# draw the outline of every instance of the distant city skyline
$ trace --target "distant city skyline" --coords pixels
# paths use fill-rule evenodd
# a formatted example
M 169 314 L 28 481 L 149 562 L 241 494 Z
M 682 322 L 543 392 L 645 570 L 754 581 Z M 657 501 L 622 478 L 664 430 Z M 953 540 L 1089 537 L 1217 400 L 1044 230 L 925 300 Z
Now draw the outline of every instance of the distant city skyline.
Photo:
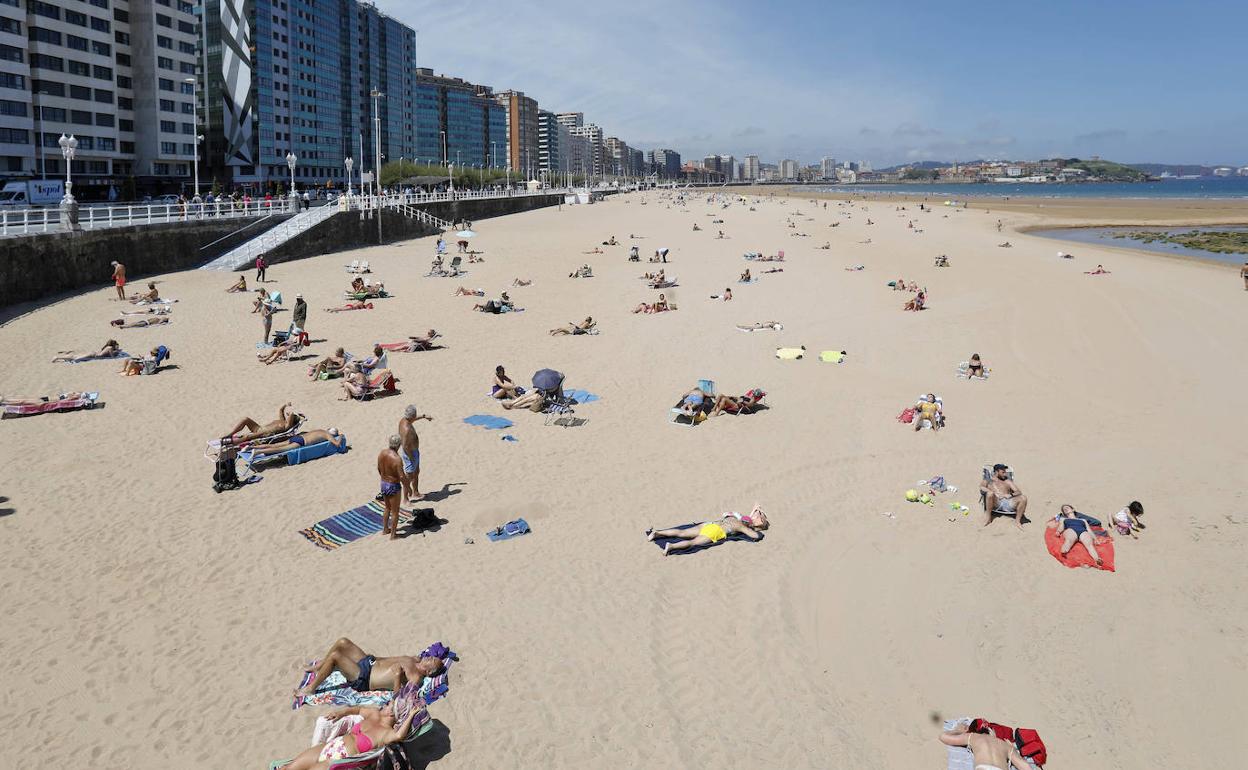
M 1243 131 L 1248 105 L 1231 97 L 1235 73 L 1248 71 L 1248 54 L 1238 39 L 1248 20 L 1248 10 L 1238 5 L 1200 1 L 1182 5 L 1182 32 L 1174 32 L 1176 6 L 1147 0 L 1126 6 L 1060 2 L 1026 5 L 974 2 L 952 6 L 927 3 L 826 4 L 796 0 L 769 5 L 697 0 L 676 4 L 641 0 L 628 8 L 637 21 L 630 36 L 570 0 L 550 0 L 538 12 L 517 14 L 513 2 L 483 0 L 454 5 L 422 0 L 378 0 L 377 7 L 417 29 L 418 65 L 533 96 L 545 110 L 579 110 L 636 148 L 671 148 L 689 158 L 714 154 L 816 163 L 825 156 L 870 159 L 877 168 L 922 160 L 1023 159 L 1098 155 L 1123 162 L 1218 165 L 1248 163 Z M 708 18 L 715 18 L 714 35 L 704 34 Z

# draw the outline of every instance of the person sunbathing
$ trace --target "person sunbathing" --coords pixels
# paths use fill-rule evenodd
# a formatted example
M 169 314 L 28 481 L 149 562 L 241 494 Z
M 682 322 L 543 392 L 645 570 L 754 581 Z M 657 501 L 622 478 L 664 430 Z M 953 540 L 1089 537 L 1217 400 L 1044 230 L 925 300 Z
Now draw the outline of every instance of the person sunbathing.
M 516 385 L 506 373 L 502 365 L 496 366 L 494 381 L 491 390 L 491 397 L 498 399 L 514 399 L 525 393 L 525 389 Z
M 696 222 L 693 225 L 692 230 L 695 232 L 700 231 L 701 229 Z
M 587 317 L 584 321 L 579 324 L 574 324 L 570 322 L 567 326 L 555 328 L 548 331 L 550 335 L 581 335 L 590 333 L 596 325 L 592 317 Z
M 670 303 L 666 300 L 665 295 L 661 293 L 654 304 L 641 303 L 631 312 L 636 313 L 655 313 L 664 312 L 677 309 L 675 305 Z
M 114 358 L 122 353 L 119 342 L 113 339 L 109 339 L 99 351 L 93 353 L 79 354 L 72 351 L 60 351 L 58 355 L 51 362 L 72 362 L 76 363 L 100 359 L 107 359 Z
M 891 284 L 894 291 L 901 291 L 906 289 L 906 283 L 904 278 L 899 278 Z
M 587 263 L 569 275 L 569 277 L 576 278 L 582 278 L 593 277 L 592 269 Z
M 347 686 L 358 692 L 381 691 L 399 691 L 406 682 L 421 683 L 423 679 L 435 676 L 441 672 L 444 664 L 441 659 L 434 657 L 399 656 L 381 657 L 368 654 L 350 639 L 340 637 L 321 658 L 318 665 L 304 670 L 314 675 L 307 685 L 295 691 L 294 696 L 310 696 L 336 670 L 341 672 L 347 680 Z
M 467 252 L 469 256 L 467 261 L 471 264 L 482 263 L 485 261 L 483 256 L 479 256 L 480 252 L 472 251 Z
M 949 262 L 947 256 L 942 254 L 935 258 L 934 266 L 939 267 L 950 267 Z
M 110 321 L 110 325 L 120 328 L 135 328 L 159 325 L 164 325 L 170 323 L 170 318 L 166 316 L 157 316 L 153 318 L 142 318 L 131 321 L 120 319 L 116 319 Z
M 490 300 L 483 304 L 475 304 L 472 310 L 495 314 L 498 314 L 509 311 L 515 308 L 507 292 L 501 292 L 499 300 Z
M 435 330 L 431 329 L 423 336 L 409 336 L 409 341 L 402 343 L 393 343 L 381 344 L 378 346 L 388 351 L 401 352 L 412 352 L 427 351 L 433 349 L 433 341 L 440 336 Z
M 968 378 L 986 379 L 986 370 L 979 353 L 973 353 L 968 362 L 967 368 Z
M 858 265 L 848 266 L 843 269 L 846 271 L 861 271 L 865 270 L 865 265 L 859 264 Z
M 661 269 L 656 273 L 644 273 L 642 278 L 653 282 L 656 281 L 661 281 L 665 280 L 665 269 Z
M 528 409 L 534 412 L 540 412 L 545 408 L 546 402 L 546 396 L 540 390 L 534 389 L 510 400 L 501 400 L 500 402 L 504 409 L 510 410 L 515 409 Z
M 915 432 L 921 430 L 924 420 L 928 421 L 933 431 L 938 431 L 943 424 L 944 417 L 942 407 L 937 401 L 934 394 L 930 393 L 916 403 L 913 423 Z
M 280 770 L 314 770 L 328 767 L 336 761 L 358 756 L 404 740 L 410 731 L 413 719 L 420 711 L 419 704 L 409 707 L 403 721 L 396 721 L 394 714 L 394 705 L 392 701 L 379 709 L 365 706 L 350 707 L 329 712 L 325 717 L 333 721 L 349 716 L 357 715 L 362 718 L 350 728 L 348 732 L 323 743 L 318 743 L 304 750 L 288 763 L 273 765 Z
M 766 322 L 759 322 L 748 326 L 744 325 L 738 325 L 735 327 L 742 331 L 751 332 L 766 329 L 779 330 L 783 330 L 783 326 L 780 322 L 774 321 L 770 321 Z
M 87 396 L 87 392 L 69 392 L 51 396 L 39 396 L 35 397 L 17 396 L 0 396 L 0 406 L 35 406 L 54 401 L 76 400 Z
M 173 309 L 167 305 L 160 304 L 128 310 L 119 310 L 120 315 L 170 315 Z
M 257 356 L 258 360 L 266 365 L 270 365 L 275 362 L 286 356 L 293 350 L 299 347 L 297 340 L 292 337 L 285 341 L 266 350 L 257 351 Z
M 345 365 L 347 357 L 344 348 L 340 347 L 335 350 L 334 355 L 328 356 L 309 368 L 309 380 L 317 380 L 322 374 L 328 374 L 333 375 L 341 373 Z
M 1064 540 L 1060 550 L 1061 556 L 1066 556 L 1077 542 L 1082 543 L 1098 566 L 1103 566 L 1103 561 L 1095 547 L 1093 534 L 1091 528 L 1101 526 L 1101 521 L 1078 512 L 1070 504 L 1063 504 L 1056 518 L 1059 532 Z
M 998 247 L 1003 248 L 1011 248 L 1012 246 L 1013 245 L 1009 242 L 1008 241 L 998 244 Z
M 826 243 L 818 247 L 819 249 L 824 250 L 830 250 L 830 242 L 824 242 Z
M 233 429 L 221 437 L 221 445 L 236 444 L 242 444 L 269 437 L 291 430 L 299 423 L 300 416 L 291 409 L 292 404 L 288 402 L 279 408 L 278 418 L 263 425 L 249 417 L 245 417 L 237 423 Z
M 608 241 L 604 242 L 603 241 L 603 245 L 615 246 L 619 244 L 618 243 L 614 236 L 611 236 Z
M 126 360 L 119 373 L 127 376 L 136 375 L 148 375 L 156 373 L 163 362 L 171 356 L 171 352 L 165 345 L 161 345 L 151 350 L 149 356 L 141 359 L 130 358 Z
M 513 287 L 524 287 L 529 286 L 533 283 L 531 279 L 525 279 L 517 278 L 513 280 Z
M 1085 274 L 1091 275 L 1095 275 L 1110 274 L 1110 271 L 1105 270 L 1101 264 L 1098 264 L 1095 270 L 1091 271 L 1085 271 Z
M 581 252 L 584 254 L 601 254 L 605 253 L 601 248 L 595 247 L 594 249 L 587 251 Z
M 246 278 L 245 274 L 240 274 L 238 281 L 225 290 L 228 293 L 234 293 L 245 292 L 247 291 Z
M 388 358 L 387 351 L 379 345 L 375 345 L 371 356 L 359 362 L 359 366 L 362 371 L 367 374 L 371 373 L 374 369 L 388 369 Z
M 740 535 L 753 540 L 761 539 L 761 532 L 769 528 L 769 521 L 757 504 L 748 516 L 725 512 L 719 520 L 695 524 L 689 527 L 666 529 L 647 529 L 647 540 L 653 541 L 657 538 L 679 538 L 681 542 L 671 543 L 664 546 L 664 555 L 696 547 L 703 547 L 716 545 L 734 535 Z
M 1028 503 L 1028 499 L 1021 491 L 1018 485 L 1010 478 L 1008 465 L 998 463 L 993 466 L 992 478 L 981 483 L 980 490 L 985 494 L 985 515 L 984 526 L 990 525 L 994 514 L 1016 514 L 1016 524 L 1021 531 Z
M 285 441 L 255 446 L 249 448 L 253 458 L 283 453 L 289 451 L 300 448 L 325 443 L 329 443 L 336 447 L 341 448 L 345 443 L 345 438 L 339 434 L 335 427 L 328 430 L 315 430 L 297 433 L 291 436 Z
M 132 295 L 129 299 L 130 302 L 136 304 L 142 302 L 156 302 L 159 298 L 159 292 L 154 282 L 148 282 L 148 292 Z
M 476 296 L 480 297 L 485 295 L 484 289 L 476 288 L 478 289 L 468 289 L 462 286 L 458 287 L 453 296 Z
M 924 291 L 918 291 L 913 298 L 903 305 L 903 310 L 910 311 L 920 311 L 925 309 L 925 305 L 926 295 Z
M 968 748 L 971 752 L 975 770 L 1008 770 L 1007 764 L 1018 770 L 1033 770 L 1033 766 L 1022 756 L 1015 745 L 999 738 L 991 733 L 972 733 L 964 722 L 953 730 L 943 732 L 940 737 L 940 741 L 947 746 L 962 747 Z
M 784 268 L 773 268 L 761 272 L 764 274 L 768 274 L 784 272 Z
M 716 416 L 724 412 L 731 414 L 748 414 L 754 412 L 766 394 L 762 389 L 755 388 L 746 392 L 743 396 L 736 398 L 721 394 L 716 400 L 710 416 Z

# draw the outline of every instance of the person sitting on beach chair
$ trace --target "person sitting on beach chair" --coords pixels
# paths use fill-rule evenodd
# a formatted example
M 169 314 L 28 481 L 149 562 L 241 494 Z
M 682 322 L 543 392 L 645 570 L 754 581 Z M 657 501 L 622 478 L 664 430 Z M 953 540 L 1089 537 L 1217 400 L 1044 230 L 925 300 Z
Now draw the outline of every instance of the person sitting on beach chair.
M 992 733 L 972 733 L 966 724 L 962 724 L 953 730 L 943 732 L 940 737 L 941 742 L 947 746 L 964 747 L 970 749 L 976 770 L 1007 770 L 1007 763 L 1017 770 L 1034 770 L 1033 766 L 1022 756 L 1015 745 L 998 737 Z
M 1016 516 L 1016 524 L 1021 531 L 1028 503 L 1028 499 L 1014 481 L 1012 473 L 1007 465 L 998 463 L 993 465 L 990 475 L 980 484 L 981 498 L 985 513 L 984 526 L 991 524 L 994 515 Z
M 120 328 L 136 328 L 160 325 L 165 325 L 171 322 L 170 318 L 166 316 L 159 316 L 152 318 L 143 318 L 130 321 L 122 319 L 116 319 L 110 321 L 110 325 Z
M 579 324 L 574 324 L 570 322 L 567 326 L 555 328 L 548 331 L 550 335 L 582 335 L 591 333 L 594 329 L 596 324 L 592 317 L 587 316 L 585 320 Z
M 658 529 L 650 528 L 646 534 L 648 540 L 652 541 L 658 538 L 679 538 L 682 542 L 670 543 L 664 546 L 664 555 L 691 548 L 717 545 L 733 535 L 740 535 L 756 541 L 761 538 L 760 532 L 769 528 L 769 521 L 758 505 L 747 515 L 724 514 L 720 520 L 695 524 L 686 528 Z
M 66 362 L 81 363 L 87 361 L 116 358 L 121 352 L 120 342 L 110 338 L 99 351 L 92 353 L 79 354 L 72 351 L 62 351 L 51 361 L 55 363 Z
M 1101 521 L 1078 512 L 1070 504 L 1063 504 L 1056 519 L 1059 532 L 1063 539 L 1063 543 L 1060 550 L 1062 557 L 1066 556 L 1076 543 L 1082 543 L 1092 558 L 1098 566 L 1103 566 L 1103 561 L 1095 548 L 1094 537 L 1092 529 L 1102 527 Z
M 351 281 L 351 293 L 357 293 L 365 291 L 365 283 L 363 277 L 357 276 Z
M 583 265 L 577 270 L 569 274 L 569 277 L 576 278 L 584 278 L 593 277 L 592 268 L 587 264 Z
M 380 391 L 397 392 L 397 380 L 388 368 L 375 368 L 366 374 L 358 362 L 348 364 L 348 373 L 343 383 L 343 388 L 346 395 L 338 400 L 365 400 Z
M 336 447 L 341 448 L 345 442 L 345 437 L 341 436 L 335 427 L 328 430 L 314 430 L 297 433 L 291 436 L 285 441 L 251 446 L 249 450 L 253 459 L 260 457 L 284 453 L 299 448 L 328 442 Z
M 499 314 L 513 310 L 514 306 L 512 301 L 507 292 L 501 292 L 499 300 L 490 300 L 482 304 L 475 304 L 472 310 L 488 313 Z
M 317 380 L 323 374 L 328 374 L 333 376 L 341 373 L 346 364 L 348 357 L 343 347 L 339 347 L 335 351 L 333 355 L 328 356 L 309 368 L 309 380 Z
M 159 369 L 162 363 L 171 356 L 171 351 L 164 344 L 152 349 L 149 356 L 139 359 L 132 358 L 127 360 L 119 373 L 127 376 L 138 375 L 148 375 L 155 374 Z
M 716 416 L 724 412 L 731 414 L 750 414 L 756 411 L 766 394 L 762 389 L 754 388 L 746 392 L 743 396 L 734 398 L 726 395 L 719 395 L 709 416 Z
M 312 680 L 304 687 L 295 691 L 295 696 L 310 696 L 336 670 L 341 672 L 347 680 L 347 686 L 358 692 L 381 691 L 398 691 L 407 682 L 421 683 L 424 678 L 435 676 L 443 670 L 443 660 L 433 657 L 398 656 L 382 657 L 368 654 L 349 639 L 340 637 L 321 658 L 319 664 L 314 668 L 305 669 L 305 673 L 314 673 Z
M 943 426 L 944 420 L 943 407 L 934 394 L 928 393 L 925 397 L 917 402 L 914 408 L 915 412 L 913 422 L 915 432 L 920 431 L 926 421 L 935 432 Z
M 424 336 L 409 336 L 408 342 L 404 343 L 392 343 L 379 345 L 379 347 L 389 351 L 402 352 L 411 352 L 428 351 L 434 349 L 434 340 L 441 336 L 436 330 L 430 329 Z
M 468 289 L 462 286 L 458 287 L 453 296 L 468 296 L 483 297 L 485 293 L 484 289 L 479 288 L 475 289 Z
M 380 708 L 359 706 L 340 709 L 327 713 L 326 718 L 334 721 L 350 716 L 360 716 L 360 720 L 354 724 L 343 734 L 307 748 L 286 764 L 274 763 L 276 770 L 314 770 L 331 767 L 331 763 L 367 754 L 386 746 L 406 740 L 414 718 L 421 713 L 423 701 L 417 700 L 416 705 L 405 708 L 405 716 L 400 720 L 395 717 L 396 702 L 391 702 Z
M 279 408 L 278 418 L 263 425 L 249 417 L 245 417 L 236 424 L 234 428 L 221 438 L 221 445 L 249 443 L 264 438 L 279 434 L 294 428 L 300 422 L 300 415 L 293 410 L 292 403 L 288 402 Z
M 226 290 L 227 293 L 238 293 L 247 291 L 246 280 L 245 274 L 240 274 L 239 279 Z
M 369 374 L 376 369 L 389 369 L 387 351 L 379 345 L 375 345 L 371 356 L 358 362 L 359 367 L 365 374 Z

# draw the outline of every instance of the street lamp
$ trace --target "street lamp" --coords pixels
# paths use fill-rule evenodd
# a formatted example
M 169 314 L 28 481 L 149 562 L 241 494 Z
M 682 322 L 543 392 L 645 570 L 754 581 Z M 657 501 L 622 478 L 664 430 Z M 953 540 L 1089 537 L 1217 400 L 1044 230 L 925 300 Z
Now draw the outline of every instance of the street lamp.
M 294 155 L 292 151 L 289 151 L 285 158 L 287 164 L 290 170 L 291 176 L 291 189 L 290 196 L 292 207 L 297 210 L 297 195 L 295 189 L 295 169 L 299 159 Z
M 378 89 L 372 89 L 369 95 L 373 98 L 374 106 L 374 129 L 375 149 L 375 174 L 373 182 L 375 194 L 380 194 L 380 183 L 381 157 L 380 126 L 381 122 L 379 108 L 379 100 L 386 95 Z
M 354 164 L 352 157 L 345 157 L 344 163 L 347 174 L 347 185 L 346 194 L 349 198 L 351 194 L 351 187 L 352 171 Z
M 183 79 L 183 83 L 189 83 L 192 87 L 192 96 L 196 109 L 194 116 L 195 144 L 194 171 L 194 196 L 199 196 L 198 164 L 200 149 L 200 143 L 204 138 L 198 131 L 198 104 L 196 92 L 197 80 L 193 77 L 188 77 Z
M 496 148 L 497 142 L 491 141 L 492 155 L 491 165 L 491 169 L 496 168 L 497 162 L 497 155 Z
M 443 161 L 444 166 L 447 165 L 449 158 L 447 148 L 447 141 L 446 130 L 440 131 L 442 139 L 443 157 L 442 161 Z
M 76 153 L 76 149 L 78 145 L 78 141 L 72 134 L 68 137 L 63 133 L 58 141 L 63 156 L 66 162 L 66 173 L 65 194 L 62 200 L 62 204 L 71 204 L 75 203 L 72 193 L 71 166 Z

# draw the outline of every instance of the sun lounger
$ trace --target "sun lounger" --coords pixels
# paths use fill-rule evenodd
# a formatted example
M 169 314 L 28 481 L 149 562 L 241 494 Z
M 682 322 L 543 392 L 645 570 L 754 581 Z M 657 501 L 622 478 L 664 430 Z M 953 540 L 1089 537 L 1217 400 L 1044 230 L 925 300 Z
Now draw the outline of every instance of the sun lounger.
M 398 380 L 388 368 L 375 371 L 370 375 L 362 393 L 358 396 L 353 396 L 357 400 L 362 401 L 369 400 L 379 395 L 398 392 L 397 385 Z
M 4 411 L 0 418 L 28 416 L 53 412 L 95 408 L 104 404 L 98 401 L 99 393 L 93 392 L 78 398 L 53 400 L 37 404 L 9 405 L 4 405 Z
M 241 450 L 251 446 L 257 446 L 285 441 L 291 436 L 301 431 L 306 419 L 305 415 L 297 414 L 296 424 L 290 429 L 274 435 L 239 444 L 229 445 Z M 222 443 L 220 439 L 208 440 L 204 456 L 211 461 L 216 461 L 222 448 Z
M 257 467 L 283 462 L 289 465 L 299 464 L 335 454 L 348 452 L 349 447 L 344 434 L 340 434 L 343 441 L 341 446 L 335 446 L 332 442 L 326 441 L 295 448 L 281 453 L 256 456 L 249 450 L 244 450 L 239 453 L 239 459 L 243 461 L 248 471 L 254 472 Z

